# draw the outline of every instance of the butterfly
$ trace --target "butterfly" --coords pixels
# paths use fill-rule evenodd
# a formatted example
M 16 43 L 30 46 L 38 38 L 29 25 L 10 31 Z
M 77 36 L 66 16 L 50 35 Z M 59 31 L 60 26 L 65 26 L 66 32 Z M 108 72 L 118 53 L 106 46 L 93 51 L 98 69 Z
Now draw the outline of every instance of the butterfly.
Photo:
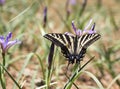
M 88 47 L 101 37 L 101 35 L 97 33 L 93 33 L 91 34 L 87 33 L 79 36 L 80 35 L 72 35 L 57 33 L 47 33 L 49 34 L 45 34 L 44 37 L 51 41 L 53 43 L 57 46 L 61 48 L 61 51 L 63 55 L 66 59 L 68 59 L 69 64 L 72 63 L 72 64 L 76 62 L 76 63 L 80 63 L 81 60 L 82 62 L 84 55 L 85 57 L 86 50 Z

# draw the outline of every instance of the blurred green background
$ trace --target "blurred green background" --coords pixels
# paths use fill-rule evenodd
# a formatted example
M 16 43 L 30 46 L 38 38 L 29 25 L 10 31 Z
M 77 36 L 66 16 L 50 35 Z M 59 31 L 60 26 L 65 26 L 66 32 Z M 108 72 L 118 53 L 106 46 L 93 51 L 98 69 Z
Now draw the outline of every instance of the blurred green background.
M 101 34 L 101 39 L 94 44 L 88 48 L 86 56 L 81 63 L 81 65 L 83 64 L 93 56 L 95 56 L 94 60 L 85 67 L 83 71 L 88 71 L 94 75 L 100 82 L 104 89 L 119 89 L 120 87 L 120 54 L 119 56 L 120 50 L 120 34 L 119 36 L 120 30 L 120 0 L 6 0 L 4 3 L 0 4 L 0 35 L 7 35 L 8 31 L 13 33 L 13 39 L 16 38 L 22 41 L 22 44 L 12 47 L 8 52 L 6 57 L 7 63 L 7 69 L 12 76 L 20 83 L 18 84 L 23 84 L 23 89 L 35 89 L 37 87 L 41 87 L 45 85 L 42 81 L 46 81 L 46 76 L 48 64 L 47 60 L 51 43 L 51 42 L 47 40 L 42 36 L 46 33 L 62 33 L 69 32 L 74 33 L 72 28 L 71 23 L 74 19 L 75 24 L 77 28 L 84 29 L 91 18 L 96 24 L 95 30 Z M 67 64 L 66 60 L 61 53 L 60 48 L 56 47 L 53 60 L 51 79 L 51 83 L 56 83 L 51 85 L 51 89 L 62 89 L 65 84 L 68 80 L 64 74 Z M 79 89 L 100 89 L 98 86 L 97 81 L 94 81 L 94 78 L 84 72 L 83 72 L 75 82 Z M 17 89 L 14 83 L 6 73 L 6 82 L 7 89 Z M 73 65 L 71 65 L 68 71 L 68 74 L 72 74 L 72 69 Z M 46 18 L 44 15 L 44 11 L 46 7 L 47 9 Z M 2 62 L 2 59 L 0 55 L 0 62 Z M 71 89 L 76 89 L 73 85 Z

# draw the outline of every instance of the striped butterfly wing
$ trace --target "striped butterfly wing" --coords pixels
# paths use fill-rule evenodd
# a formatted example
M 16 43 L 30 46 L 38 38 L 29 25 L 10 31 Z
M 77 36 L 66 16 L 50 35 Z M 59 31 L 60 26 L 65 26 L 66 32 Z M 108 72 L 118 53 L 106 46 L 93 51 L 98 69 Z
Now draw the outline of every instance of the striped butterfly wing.
M 77 58 L 79 62 L 82 58 L 83 60 L 84 55 L 85 57 L 86 50 L 87 48 L 101 37 L 101 35 L 97 33 L 92 33 L 94 34 L 88 34 L 80 35 L 82 36 L 78 37 L 78 41 L 77 46 L 76 54 L 78 54 L 78 58 Z
M 92 44 L 96 41 L 101 37 L 101 35 L 97 33 L 92 33 L 94 34 L 87 34 L 83 35 L 79 38 L 81 46 L 85 48 L 86 48 Z
M 69 57 L 73 52 L 74 54 L 74 47 L 73 49 L 74 41 L 73 43 L 74 39 L 74 38 L 75 37 L 64 34 L 54 33 L 51 33 L 44 35 L 44 37 L 53 42 L 53 43 L 61 48 L 61 51 L 66 58 L 69 59 Z

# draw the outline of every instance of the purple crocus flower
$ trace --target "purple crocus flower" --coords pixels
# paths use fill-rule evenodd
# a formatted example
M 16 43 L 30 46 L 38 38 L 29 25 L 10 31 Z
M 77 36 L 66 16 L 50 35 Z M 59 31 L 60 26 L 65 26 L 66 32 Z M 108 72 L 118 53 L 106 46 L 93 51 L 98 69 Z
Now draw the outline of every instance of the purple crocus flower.
M 78 29 L 75 27 L 74 22 L 73 20 L 72 23 L 72 27 L 76 35 L 80 36 L 86 33 L 91 34 L 96 33 L 95 29 L 94 31 L 95 25 L 95 23 L 93 24 L 90 30 L 87 30 L 91 24 L 92 22 L 92 20 L 90 20 L 89 24 L 86 26 L 84 30 Z M 65 34 L 71 35 L 71 33 L 66 32 Z
M 0 36 L 0 43 L 2 51 L 2 53 L 6 53 L 8 49 L 12 46 L 16 44 L 20 44 L 22 42 L 17 40 L 10 41 L 10 40 L 12 37 L 12 33 L 10 31 L 7 36 L 6 35 L 6 39 L 4 36 Z
M 5 2 L 5 0 L 0 0 L 0 5 L 3 5 Z

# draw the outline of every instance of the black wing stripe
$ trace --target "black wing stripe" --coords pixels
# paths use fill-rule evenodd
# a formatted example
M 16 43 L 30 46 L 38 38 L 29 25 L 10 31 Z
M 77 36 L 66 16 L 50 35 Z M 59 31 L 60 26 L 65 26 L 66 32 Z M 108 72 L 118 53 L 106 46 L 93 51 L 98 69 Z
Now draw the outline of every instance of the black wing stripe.
M 50 34 L 54 37 L 55 37 L 55 34 Z
M 78 45 L 78 36 L 76 36 L 74 40 L 74 52 L 76 52 Z
M 86 51 L 86 48 L 82 47 L 80 53 L 79 51 L 79 55 L 80 61 L 81 61 L 85 55 Z
M 65 35 L 66 39 L 67 40 L 69 45 L 71 45 L 70 37 L 67 35 Z
M 66 44 L 66 42 L 62 34 L 59 34 L 61 40 Z
M 88 34 L 83 35 L 81 37 L 81 41 L 80 42 L 82 46 L 83 46 L 86 38 Z
M 88 39 L 90 34 L 85 34 L 84 39 L 82 40 L 82 44 L 83 43 Z
M 80 42 L 81 44 L 83 40 L 85 36 L 86 35 L 82 35 L 81 37 L 80 35 L 80 40 L 81 38 Z
M 56 37 L 59 38 L 59 36 L 60 35 L 56 34 Z
M 90 33 L 88 38 L 91 38 L 92 37 L 92 33 L 91 35 Z

